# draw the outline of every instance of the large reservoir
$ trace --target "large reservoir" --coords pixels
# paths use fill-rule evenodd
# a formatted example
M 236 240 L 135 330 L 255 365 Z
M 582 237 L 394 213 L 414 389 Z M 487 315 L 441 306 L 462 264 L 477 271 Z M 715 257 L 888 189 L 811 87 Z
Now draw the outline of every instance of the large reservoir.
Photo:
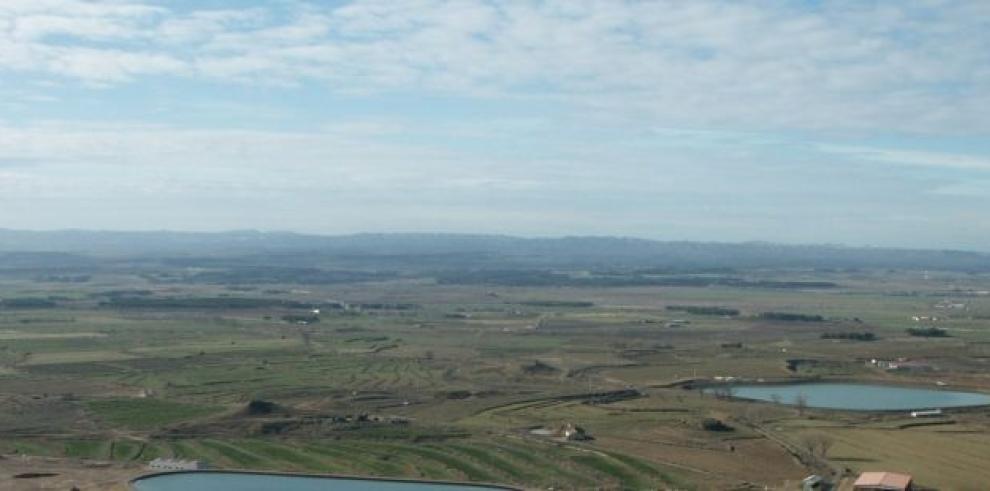
M 436 483 L 411 481 L 396 481 L 369 479 L 282 475 L 277 474 L 201 471 L 159 474 L 137 479 L 131 484 L 136 491 L 315 491 L 477 491 L 508 489 L 481 485 Z
M 797 383 L 793 384 L 761 384 L 733 386 L 729 389 L 732 397 L 793 405 L 803 402 L 807 407 L 833 409 L 867 411 L 914 410 L 942 408 L 953 408 L 990 405 L 990 395 L 981 393 L 894 386 L 851 383 Z

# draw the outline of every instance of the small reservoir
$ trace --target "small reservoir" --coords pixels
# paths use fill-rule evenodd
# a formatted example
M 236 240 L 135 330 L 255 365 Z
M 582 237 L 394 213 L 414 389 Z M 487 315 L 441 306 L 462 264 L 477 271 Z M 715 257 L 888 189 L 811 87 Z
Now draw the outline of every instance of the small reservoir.
M 990 405 L 990 394 L 882 385 L 851 383 L 794 383 L 792 384 L 767 384 L 737 385 L 728 387 L 729 393 L 732 397 L 791 405 L 797 405 L 802 399 L 807 407 L 829 409 L 867 411 L 921 410 L 925 409 L 966 407 Z M 705 389 L 709 393 L 726 390 L 725 387 Z
M 478 491 L 508 489 L 488 486 L 464 484 L 432 483 L 428 482 L 308 476 L 239 472 L 193 471 L 151 475 L 134 480 L 131 485 L 135 491 L 315 491 L 368 491 L 372 490 L 389 491 Z

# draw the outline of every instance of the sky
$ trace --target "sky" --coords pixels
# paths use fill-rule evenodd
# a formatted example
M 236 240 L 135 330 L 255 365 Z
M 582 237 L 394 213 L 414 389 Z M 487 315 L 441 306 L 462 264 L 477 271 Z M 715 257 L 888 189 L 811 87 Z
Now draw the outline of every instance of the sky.
M 615 235 L 670 240 L 761 241 L 990 250 L 990 3 L 984 0 L 542 1 L 430 0 L 276 1 L 2 0 L 0 4 L 0 228 L 212 231 L 251 229 L 333 234 L 361 232 L 466 232 L 530 236 Z

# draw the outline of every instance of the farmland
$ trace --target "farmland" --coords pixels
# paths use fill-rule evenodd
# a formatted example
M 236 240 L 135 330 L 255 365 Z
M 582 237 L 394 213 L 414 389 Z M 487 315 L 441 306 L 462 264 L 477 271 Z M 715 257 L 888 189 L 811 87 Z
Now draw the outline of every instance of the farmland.
M 355 274 L 304 272 L 298 281 L 283 271 L 158 264 L 87 269 L 84 281 L 57 281 L 68 273 L 30 265 L 0 275 L 0 453 L 8 458 L 0 473 L 12 468 L 14 455 L 64 462 L 62 479 L 87 462 L 118 468 L 122 480 L 142 472 L 144 463 L 158 457 L 200 458 L 219 468 L 492 482 L 534 489 L 794 489 L 798 480 L 815 471 L 846 481 L 861 470 L 881 469 L 913 473 L 923 486 L 966 490 L 990 478 L 977 462 L 990 451 L 984 435 L 990 427 L 990 412 L 980 407 L 949 412 L 933 426 L 915 426 L 906 414 L 827 411 L 746 402 L 702 393 L 696 386 L 720 380 L 855 380 L 990 392 L 990 274 L 946 271 L 935 274 L 893 269 L 827 270 L 779 268 L 732 274 L 731 282 L 711 273 L 649 274 L 609 273 L 608 280 L 589 280 L 590 270 L 570 270 L 567 282 L 541 274 L 520 282 L 519 275 L 437 274 L 415 269 Z M 890 370 L 867 363 L 872 359 L 915 361 L 925 369 Z M 824 454 L 802 450 L 810 434 L 830 439 Z M 566 425 L 579 426 L 590 439 L 561 439 L 555 432 Z M 937 327 L 946 335 L 914 337 L 908 328 Z M 705 421 L 722 422 L 725 431 L 713 431 Z M 78 473 L 81 489 L 95 485 Z

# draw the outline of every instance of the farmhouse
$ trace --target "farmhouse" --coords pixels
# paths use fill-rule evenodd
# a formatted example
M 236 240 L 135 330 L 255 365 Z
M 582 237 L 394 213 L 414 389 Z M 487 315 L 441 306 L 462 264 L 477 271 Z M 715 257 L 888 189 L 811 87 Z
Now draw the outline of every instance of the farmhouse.
M 867 365 L 886 370 L 891 371 L 927 372 L 936 370 L 936 367 L 927 362 L 919 360 L 912 360 L 903 357 L 895 359 L 871 359 L 867 361 Z
M 166 458 L 157 458 L 148 463 L 148 469 L 160 471 L 176 471 L 199 470 L 204 470 L 208 468 L 207 464 L 203 461 L 199 460 L 186 460 Z
M 853 485 L 853 489 L 857 491 L 908 491 L 912 490 L 912 476 L 904 474 L 889 472 L 863 472 Z
M 934 371 L 935 367 L 928 363 L 923 361 L 913 360 L 904 360 L 906 361 L 901 361 L 890 363 L 887 368 L 888 371 L 896 371 L 925 372 Z
M 572 423 L 565 423 L 557 430 L 556 435 L 561 438 L 572 441 L 577 441 L 592 440 L 593 438 L 587 433 L 585 429 Z

